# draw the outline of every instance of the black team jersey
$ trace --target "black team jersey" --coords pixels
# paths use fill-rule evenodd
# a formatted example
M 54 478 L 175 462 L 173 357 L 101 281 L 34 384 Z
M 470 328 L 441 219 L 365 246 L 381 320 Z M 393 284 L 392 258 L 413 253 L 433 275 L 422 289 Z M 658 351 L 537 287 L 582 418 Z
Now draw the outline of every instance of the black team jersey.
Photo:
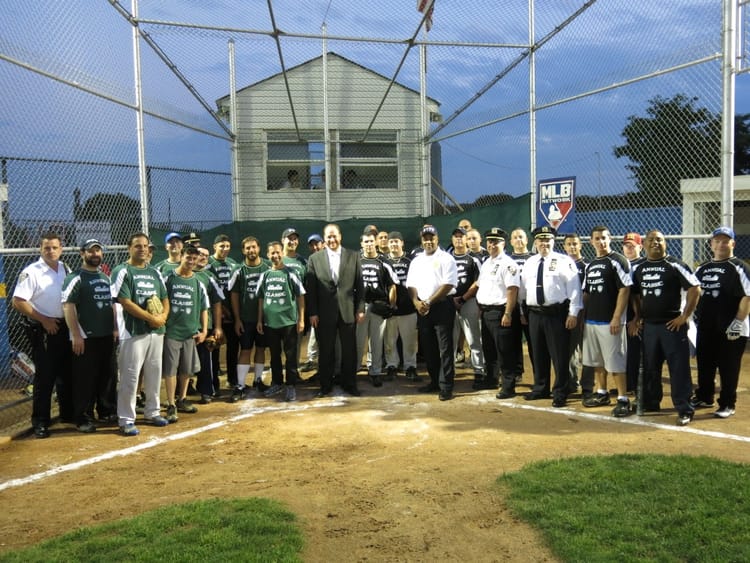
M 630 264 L 624 256 L 616 252 L 611 252 L 605 256 L 596 258 L 586 266 L 583 290 L 586 295 L 586 321 L 601 324 L 609 324 L 615 311 L 618 295 L 620 289 L 631 285 Z
M 641 317 L 645 322 L 654 323 L 665 323 L 679 316 L 682 310 L 682 291 L 701 284 L 685 263 L 672 256 L 667 256 L 657 261 L 646 260 L 634 266 L 632 292 L 641 295 Z
M 412 259 L 408 256 L 404 254 L 403 256 L 396 258 L 389 256 L 386 261 L 391 267 L 399 281 L 397 288 L 397 296 L 395 316 L 408 315 L 416 312 L 405 284 L 410 263 Z
M 701 285 L 701 296 L 696 311 L 696 320 L 699 330 L 714 330 L 723 332 L 735 318 L 741 298 L 750 295 L 750 269 L 740 258 L 732 257 L 726 260 L 706 262 L 698 267 L 696 275 Z
M 369 258 L 361 256 L 360 260 L 362 277 L 365 290 L 364 293 L 364 298 L 366 302 L 371 303 L 375 301 L 387 301 L 389 289 L 392 285 L 398 283 L 398 279 L 389 264 L 385 263 L 381 257 Z
M 464 295 L 478 277 L 481 264 L 478 260 L 467 253 L 462 255 L 453 255 L 457 268 L 458 285 L 456 287 L 455 295 L 459 297 Z

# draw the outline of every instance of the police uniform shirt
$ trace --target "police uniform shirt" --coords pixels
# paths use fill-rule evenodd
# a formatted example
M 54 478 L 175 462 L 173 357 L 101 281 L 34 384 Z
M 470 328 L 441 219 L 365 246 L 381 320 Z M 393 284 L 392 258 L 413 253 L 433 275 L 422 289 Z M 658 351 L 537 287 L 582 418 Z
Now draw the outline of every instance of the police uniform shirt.
M 397 291 L 396 310 L 394 314 L 397 316 L 415 313 L 415 309 L 408 293 L 406 286 L 406 280 L 411 260 L 408 256 L 404 255 L 396 258 L 390 256 L 385 260 L 391 267 L 395 275 L 399 282 L 397 286 Z
M 552 252 L 544 258 L 543 283 L 545 301 L 544 306 L 563 303 L 569 301 L 568 316 L 577 316 L 582 307 L 581 300 L 581 287 L 575 262 L 567 255 L 556 252 Z M 538 306 L 536 299 L 537 274 L 539 262 L 543 257 L 539 254 L 534 254 L 526 261 L 521 275 L 522 279 L 522 284 L 525 288 L 526 302 L 528 306 Z
M 67 276 L 64 282 L 62 292 L 62 302 L 75 304 L 81 338 L 111 336 L 114 329 L 114 313 L 112 307 L 113 302 L 109 277 L 101 271 L 94 272 L 82 269 Z
M 388 291 L 391 286 L 398 283 L 398 279 L 391 266 L 378 257 L 373 258 L 369 258 L 362 256 L 360 260 L 361 273 L 364 287 L 364 298 L 367 303 L 378 301 L 388 300 Z
M 441 285 L 450 285 L 454 287 L 449 291 L 449 295 L 455 294 L 455 287 L 458 283 L 456 263 L 452 256 L 439 247 L 433 254 L 429 255 L 423 252 L 414 257 L 407 275 L 407 287 L 414 287 L 417 291 L 417 298 L 422 301 L 429 299 Z
M 682 291 L 701 284 L 685 263 L 672 256 L 668 256 L 658 261 L 646 260 L 634 267 L 632 292 L 641 295 L 641 317 L 645 322 L 664 323 L 679 316 L 682 311 Z
M 726 260 L 705 262 L 696 270 L 696 277 L 701 285 L 701 296 L 696 311 L 696 319 L 699 330 L 713 330 L 724 332 L 735 318 L 741 298 L 750 296 L 750 267 L 737 257 L 732 257 Z M 750 336 L 750 324 L 747 317 L 743 323 L 742 336 Z
M 477 283 L 478 288 L 476 296 L 477 302 L 483 306 L 495 306 L 507 304 L 507 288 L 520 286 L 520 267 L 507 255 L 501 252 L 496 258 L 491 257 L 482 264 Z
M 244 263 L 237 269 L 233 273 L 228 283 L 229 290 L 230 292 L 239 294 L 240 304 L 240 317 L 243 322 L 256 322 L 258 315 L 258 282 L 263 272 L 270 269 L 268 265 L 262 261 L 258 266 L 249 266 Z
M 632 286 L 632 280 L 630 274 L 630 264 L 624 256 L 616 252 L 611 252 L 605 256 L 594 259 L 586 268 L 585 279 L 583 291 L 587 296 L 586 303 L 586 322 L 600 324 L 610 324 L 616 306 L 619 290 L 624 287 Z M 623 313 L 622 323 L 626 322 Z
M 63 282 L 68 274 L 67 266 L 62 262 L 58 262 L 57 272 L 53 269 L 40 257 L 38 260 L 24 268 L 19 276 L 13 295 L 30 303 L 33 309 L 47 317 L 59 319 L 63 318 L 62 299 L 61 300 Z
M 263 272 L 258 283 L 258 295 L 263 303 L 263 324 L 273 329 L 278 329 L 295 325 L 298 320 L 297 298 L 306 293 L 303 283 L 295 271 L 287 266 L 280 269 L 271 269 Z
M 460 296 L 465 294 L 467 290 L 471 287 L 478 277 L 480 265 L 479 261 L 468 254 L 456 255 L 452 253 L 453 258 L 456 262 L 457 268 L 457 272 L 458 284 L 456 288 L 456 294 Z

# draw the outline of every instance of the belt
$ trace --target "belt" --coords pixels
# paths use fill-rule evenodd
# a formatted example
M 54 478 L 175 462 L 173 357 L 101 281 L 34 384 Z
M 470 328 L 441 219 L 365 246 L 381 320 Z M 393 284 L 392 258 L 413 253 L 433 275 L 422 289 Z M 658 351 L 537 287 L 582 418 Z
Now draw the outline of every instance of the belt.
M 529 310 L 542 315 L 554 315 L 559 314 L 563 312 L 567 312 L 569 308 L 569 301 L 566 300 L 565 302 L 561 303 L 550 304 L 542 306 L 528 306 Z
M 478 304 L 479 309 L 484 312 L 485 311 L 504 311 L 506 307 L 506 304 L 498 305 L 488 305 Z

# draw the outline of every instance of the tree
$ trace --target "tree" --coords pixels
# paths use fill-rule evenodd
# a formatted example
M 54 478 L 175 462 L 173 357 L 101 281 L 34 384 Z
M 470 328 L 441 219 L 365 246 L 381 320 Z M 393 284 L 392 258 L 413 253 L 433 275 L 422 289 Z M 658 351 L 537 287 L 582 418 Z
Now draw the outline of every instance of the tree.
M 110 223 L 112 240 L 114 244 L 126 244 L 130 234 L 141 229 L 141 207 L 139 201 L 122 193 L 99 193 L 92 196 L 79 208 L 75 209 L 75 220 L 105 221 Z
M 735 115 L 735 141 L 734 172 L 735 175 L 746 175 L 750 174 L 750 114 Z
M 673 205 L 680 202 L 679 184 L 681 179 L 709 177 L 720 175 L 720 151 L 721 129 L 719 116 L 705 108 L 697 107 L 698 97 L 690 98 L 683 94 L 678 94 L 669 99 L 658 96 L 650 100 L 645 117 L 630 116 L 622 134 L 626 141 L 623 145 L 614 148 L 614 155 L 618 158 L 627 157 L 632 164 L 625 165 L 635 180 L 638 189 L 649 201 Z

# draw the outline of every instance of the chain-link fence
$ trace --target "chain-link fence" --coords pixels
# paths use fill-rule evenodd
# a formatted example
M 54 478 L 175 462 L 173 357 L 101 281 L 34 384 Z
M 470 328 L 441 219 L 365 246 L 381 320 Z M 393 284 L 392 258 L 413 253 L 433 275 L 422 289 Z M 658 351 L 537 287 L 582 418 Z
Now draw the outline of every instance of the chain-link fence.
M 722 72 L 727 36 L 736 41 L 737 114 L 747 114 L 750 12 L 744 1 L 657 3 L 646 0 L 477 0 L 473 2 L 434 1 L 430 32 L 412 0 L 387 0 L 374 4 L 335 0 L 231 0 L 203 5 L 173 0 L 74 2 L 6 0 L 3 4 L 4 31 L 0 38 L 0 127 L 1 274 L 10 294 L 20 267 L 35 258 L 39 232 L 55 228 L 71 247 L 92 234 L 113 245 L 112 263 L 123 258 L 118 246 L 132 230 L 208 231 L 233 221 L 375 217 L 390 219 L 452 213 L 477 217 L 479 227 L 491 227 L 491 205 L 529 194 L 539 179 L 576 176 L 578 231 L 585 235 L 593 224 L 608 223 L 615 234 L 659 227 L 669 235 L 694 237 L 692 262 L 704 256 L 703 235 L 722 218 L 720 184 L 690 180 L 720 176 L 722 116 L 727 101 Z M 735 192 L 735 221 L 741 255 L 747 256 L 744 234 L 750 233 L 750 189 Z M 6 315 L 8 354 L 0 343 L 1 356 L 25 350 L 12 313 Z M 24 382 L 3 363 L 0 389 L 12 386 L 14 403 Z M 736 152 L 735 172 L 750 173 L 749 153 Z M 738 122 L 738 143 L 747 151 L 749 120 Z M 514 223 L 529 224 L 531 209 Z M 679 254 L 685 247 L 672 243 L 669 250 Z

